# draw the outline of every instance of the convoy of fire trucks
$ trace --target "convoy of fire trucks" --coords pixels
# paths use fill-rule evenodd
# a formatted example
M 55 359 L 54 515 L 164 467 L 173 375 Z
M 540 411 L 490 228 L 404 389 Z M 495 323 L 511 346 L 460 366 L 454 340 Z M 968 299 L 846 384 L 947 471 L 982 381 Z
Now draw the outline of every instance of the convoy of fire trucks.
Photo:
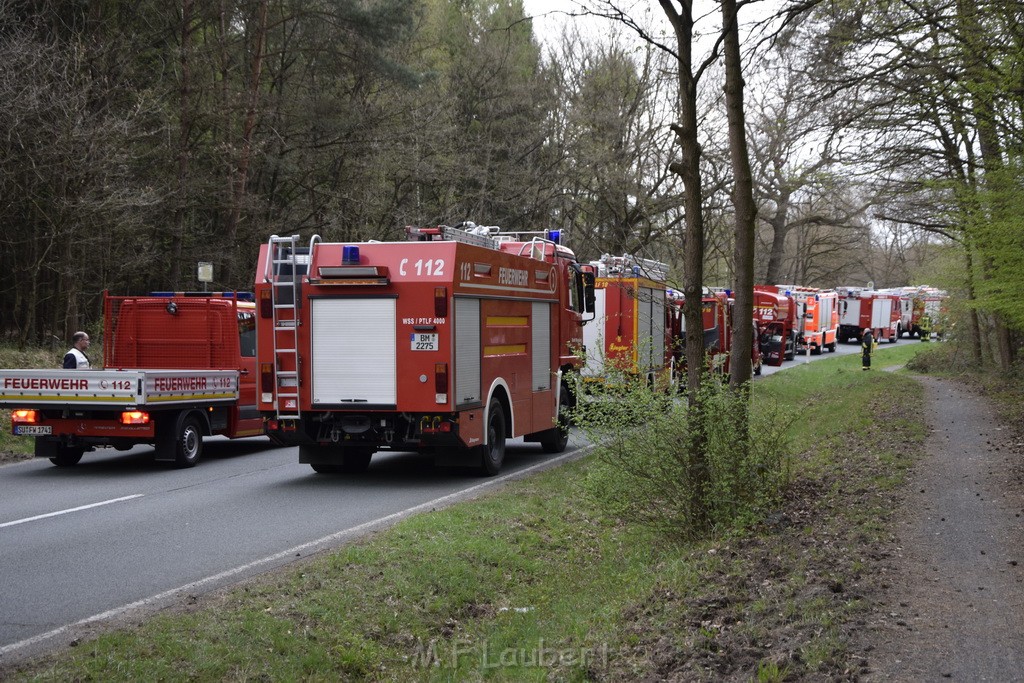
M 668 286 L 668 265 L 631 255 L 613 256 L 582 264 L 554 233 L 512 233 L 468 222 L 456 226 L 408 227 L 406 241 L 345 243 L 274 235 L 259 250 L 252 294 L 160 293 L 135 297 L 104 296 L 104 370 L 0 370 L 0 408 L 11 409 L 12 433 L 35 437 L 35 453 L 61 467 L 77 464 L 86 452 L 107 447 L 124 450 L 141 443 L 155 445 L 155 458 L 188 468 L 200 460 L 205 435 L 236 437 L 267 435 L 274 443 L 297 446 L 299 459 L 319 473 L 362 471 L 377 451 L 416 451 L 431 455 L 438 464 L 465 464 L 489 476 L 501 470 L 507 439 L 521 437 L 554 454 L 567 448 L 567 413 L 587 383 L 631 378 L 671 390 L 685 384 L 683 297 Z M 752 369 L 759 376 L 763 363 L 777 366 L 801 353 L 832 352 L 871 329 L 876 340 L 894 342 L 904 333 L 924 340 L 939 333 L 945 292 L 930 287 L 821 289 L 792 285 L 759 285 L 754 287 Z M 701 300 L 705 346 L 712 371 L 728 372 L 735 321 L 730 291 L 706 288 Z

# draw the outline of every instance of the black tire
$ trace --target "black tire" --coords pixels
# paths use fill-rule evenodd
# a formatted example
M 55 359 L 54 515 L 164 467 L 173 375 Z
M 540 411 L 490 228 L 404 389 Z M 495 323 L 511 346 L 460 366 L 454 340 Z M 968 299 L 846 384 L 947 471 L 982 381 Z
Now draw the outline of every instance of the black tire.
M 178 419 L 174 428 L 165 431 L 158 441 L 157 447 L 161 460 L 172 460 L 175 466 L 179 468 L 189 468 L 195 466 L 201 458 L 203 450 L 203 432 L 200 420 L 196 415 L 182 415 Z
M 55 448 L 52 455 L 49 458 L 52 464 L 58 467 L 72 467 L 78 464 L 84 453 L 84 448 L 66 446 L 62 444 L 55 444 Z
M 353 448 L 344 450 L 340 467 L 340 471 L 347 473 L 357 473 L 364 472 L 369 466 L 374 451 L 362 448 Z
M 835 341 L 831 343 L 826 345 L 826 347 L 830 353 L 832 353 L 836 352 L 837 345 Z
M 506 421 L 501 402 L 493 398 L 489 403 L 486 433 L 486 441 L 484 445 L 477 447 L 480 458 L 480 473 L 485 476 L 494 476 L 500 471 L 505 455 Z
M 311 463 L 310 466 L 317 474 L 334 474 L 341 471 L 339 465 L 332 463 Z
M 561 384 L 557 419 L 557 426 L 550 431 L 548 436 L 540 441 L 543 451 L 547 453 L 562 453 L 568 445 L 569 435 L 569 413 L 571 406 L 567 385 Z

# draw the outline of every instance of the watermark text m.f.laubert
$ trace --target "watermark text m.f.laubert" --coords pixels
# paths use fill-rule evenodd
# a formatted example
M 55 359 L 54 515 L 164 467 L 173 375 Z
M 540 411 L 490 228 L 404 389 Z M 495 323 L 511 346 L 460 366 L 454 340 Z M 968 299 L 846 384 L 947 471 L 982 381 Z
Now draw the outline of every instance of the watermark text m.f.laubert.
M 423 641 L 418 639 L 409 660 L 414 668 L 457 668 L 462 664 L 485 669 L 508 668 L 559 668 L 566 667 L 607 668 L 610 655 L 608 643 L 595 647 L 553 647 L 542 638 L 529 647 L 497 647 L 486 640 L 478 641 L 459 639 L 439 644 L 437 640 Z

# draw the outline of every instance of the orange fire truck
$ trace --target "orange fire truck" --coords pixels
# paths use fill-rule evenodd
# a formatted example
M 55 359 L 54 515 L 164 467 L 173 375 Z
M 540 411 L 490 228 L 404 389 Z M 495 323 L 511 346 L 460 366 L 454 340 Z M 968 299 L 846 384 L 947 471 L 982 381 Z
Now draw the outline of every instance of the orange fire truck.
M 582 329 L 587 361 L 581 373 L 585 379 L 603 379 L 621 373 L 644 378 L 651 384 L 671 382 L 671 356 L 668 352 L 666 332 L 666 281 L 668 266 L 662 263 L 629 255 L 615 256 L 604 254 L 601 259 L 590 263 L 596 273 L 594 321 Z
M 155 444 L 155 460 L 172 462 L 181 468 L 195 465 L 202 455 L 204 435 L 218 434 L 233 438 L 263 435 L 262 417 L 256 410 L 255 365 L 255 307 L 250 294 L 158 293 L 130 298 L 105 295 L 104 365 L 103 370 L 0 370 L 0 408 L 10 408 L 13 434 L 35 437 L 35 454 L 61 466 L 75 466 L 85 453 L 104 446 L 124 451 L 138 444 Z
M 794 285 L 777 285 L 777 289 L 785 294 L 793 297 L 796 305 L 796 321 L 798 336 L 798 352 L 809 348 L 812 354 L 821 354 L 824 349 L 835 353 L 839 320 L 838 307 L 838 296 L 835 291 Z
M 409 242 L 328 243 L 315 236 L 304 246 L 297 236 L 273 236 L 261 248 L 256 275 L 259 403 L 269 437 L 279 442 L 299 446 L 299 459 L 320 473 L 364 470 L 377 450 L 430 452 L 438 464 L 470 464 L 489 476 L 498 472 L 504 459 L 506 438 L 522 437 L 553 453 L 566 449 L 568 434 L 564 413 L 573 401 L 566 375 L 582 362 L 572 351 L 581 347 L 584 315 L 594 309 L 594 275 L 552 236 L 502 234 L 498 228 L 467 223 L 453 227 L 407 228 Z

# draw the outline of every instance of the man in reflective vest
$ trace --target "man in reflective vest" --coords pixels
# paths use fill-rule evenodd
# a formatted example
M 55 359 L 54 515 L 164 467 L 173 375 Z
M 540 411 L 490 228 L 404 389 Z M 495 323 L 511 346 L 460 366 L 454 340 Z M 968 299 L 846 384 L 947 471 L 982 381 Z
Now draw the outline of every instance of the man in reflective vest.
M 90 341 L 88 334 L 82 331 L 74 333 L 72 340 L 72 348 L 65 354 L 62 367 L 65 369 L 90 369 L 90 364 L 89 360 L 84 351 L 89 348 Z

